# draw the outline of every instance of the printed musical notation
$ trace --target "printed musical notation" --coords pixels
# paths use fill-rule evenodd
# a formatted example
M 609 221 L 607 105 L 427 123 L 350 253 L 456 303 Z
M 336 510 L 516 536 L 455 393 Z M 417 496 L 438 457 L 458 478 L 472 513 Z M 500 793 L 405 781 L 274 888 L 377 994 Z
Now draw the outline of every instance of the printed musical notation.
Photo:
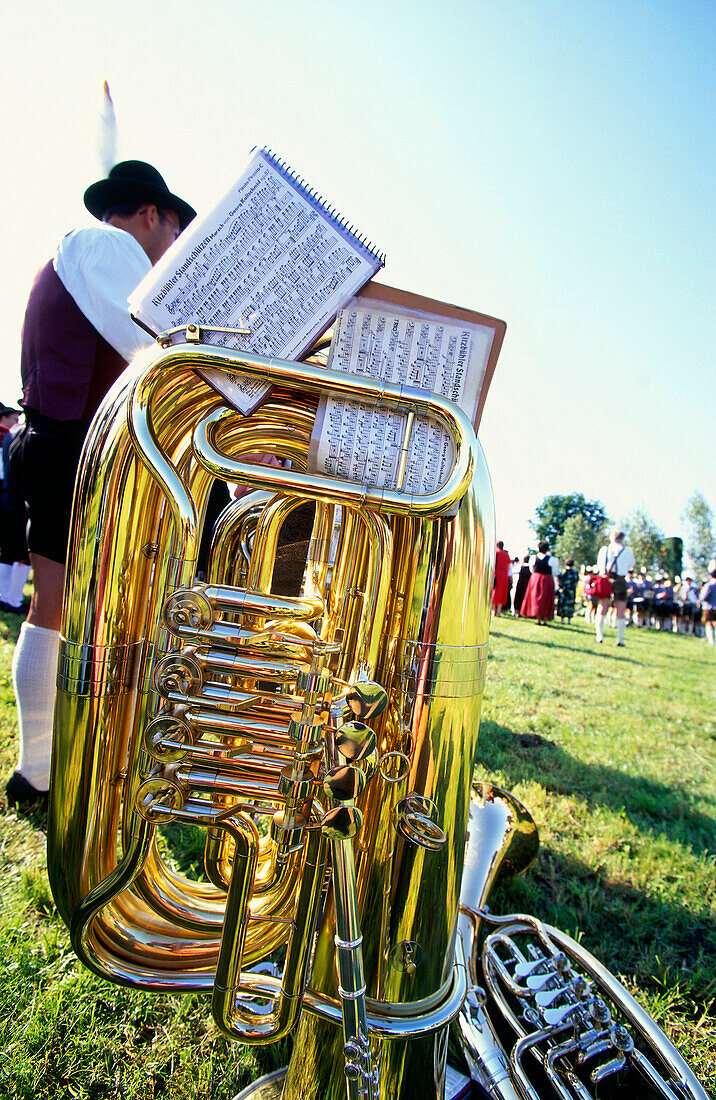
M 136 289 L 129 306 L 136 319 L 155 334 L 194 321 L 205 327 L 249 327 L 250 337 L 209 332 L 211 344 L 238 347 L 261 355 L 297 359 L 333 321 L 340 306 L 366 282 L 382 263 L 382 258 L 325 205 L 323 201 L 267 150 L 257 150 L 243 175 L 208 216 L 189 228 Z M 257 379 L 208 370 L 200 372 L 241 411 L 250 412 L 270 387 Z
M 354 298 L 339 312 L 328 367 L 440 394 L 459 405 L 474 422 L 495 336 L 495 326 L 453 316 L 442 316 L 404 308 L 371 298 L 369 293 L 383 289 L 372 283 L 364 297 Z M 331 476 L 339 476 L 380 488 L 395 489 L 407 415 L 377 409 L 374 405 L 331 396 L 320 402 L 311 444 L 310 460 L 312 471 Z M 417 415 L 413 424 L 402 492 L 429 494 L 444 484 L 452 468 L 454 447 L 446 429 L 428 416 Z
M 316 422 L 315 444 L 312 452 L 311 471 L 346 479 L 379 488 L 395 489 L 406 417 L 399 413 L 392 414 L 368 405 L 342 398 L 330 398 L 321 404 Z M 417 416 L 412 427 L 411 443 L 402 486 L 404 493 L 429 494 L 441 486 L 448 477 L 453 461 L 453 445 L 448 433 L 437 423 L 424 416 Z

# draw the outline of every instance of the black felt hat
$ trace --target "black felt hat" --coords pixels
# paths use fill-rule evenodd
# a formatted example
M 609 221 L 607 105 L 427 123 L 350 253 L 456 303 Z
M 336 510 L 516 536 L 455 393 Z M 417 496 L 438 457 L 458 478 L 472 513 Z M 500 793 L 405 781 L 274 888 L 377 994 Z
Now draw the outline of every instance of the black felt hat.
M 90 185 L 85 192 L 84 201 L 86 208 L 100 221 L 104 213 L 117 203 L 150 202 L 161 208 L 172 210 L 177 214 L 182 231 L 196 215 L 195 210 L 186 202 L 170 192 L 161 174 L 151 165 L 143 161 L 131 160 L 118 163 L 111 169 L 107 178 Z

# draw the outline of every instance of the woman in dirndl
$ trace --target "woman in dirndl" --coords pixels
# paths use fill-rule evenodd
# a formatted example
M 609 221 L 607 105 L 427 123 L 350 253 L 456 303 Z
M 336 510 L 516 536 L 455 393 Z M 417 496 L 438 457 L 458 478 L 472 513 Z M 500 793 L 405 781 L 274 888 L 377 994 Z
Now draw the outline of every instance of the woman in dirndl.
M 554 618 L 555 580 L 559 573 L 559 564 L 556 558 L 549 553 L 549 543 L 541 540 L 538 544 L 538 553 L 530 561 L 531 573 L 521 610 L 521 617 L 536 618 L 539 625 L 543 625 Z

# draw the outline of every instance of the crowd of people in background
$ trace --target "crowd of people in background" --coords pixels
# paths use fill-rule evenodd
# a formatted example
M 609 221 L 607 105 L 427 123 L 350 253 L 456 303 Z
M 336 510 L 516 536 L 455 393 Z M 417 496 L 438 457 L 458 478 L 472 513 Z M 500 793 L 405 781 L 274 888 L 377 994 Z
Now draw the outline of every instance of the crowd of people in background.
M 568 625 L 577 613 L 595 626 L 595 642 L 603 643 L 605 626 L 616 628 L 617 646 L 623 646 L 626 629 L 632 627 L 705 637 L 711 646 L 716 642 L 716 560 L 710 563 L 707 577 L 700 580 L 691 575 L 671 577 L 637 568 L 631 549 L 625 545 L 623 532 L 614 530 L 609 544 L 601 548 L 597 563 L 577 568 L 573 558 L 567 558 L 562 569 L 546 541 L 539 542 L 537 553 L 511 558 L 502 541 L 497 544 L 495 578 L 492 601 L 493 614 L 534 619 L 542 626 L 557 620 Z
M 628 625 L 662 631 L 706 637 L 714 645 L 713 625 L 716 620 L 716 568 L 712 568 L 706 581 L 701 585 L 691 576 L 676 576 L 673 581 L 668 575 L 657 574 L 653 575 L 644 570 L 630 570 L 626 578 L 626 616 Z M 579 582 L 586 621 L 593 621 L 598 601 L 591 591 L 595 571 L 586 566 Z

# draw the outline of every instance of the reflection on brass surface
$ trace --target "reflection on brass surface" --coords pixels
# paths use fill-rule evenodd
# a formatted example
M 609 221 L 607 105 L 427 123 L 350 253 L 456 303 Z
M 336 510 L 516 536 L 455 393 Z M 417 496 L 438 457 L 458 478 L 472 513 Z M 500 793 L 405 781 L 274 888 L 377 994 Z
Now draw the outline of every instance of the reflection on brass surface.
M 409 973 L 413 973 L 421 963 L 422 959 L 422 950 L 420 946 L 417 942 L 409 941 L 404 941 L 395 945 L 391 952 L 391 965 L 397 970 Z
M 379 716 L 385 709 L 388 704 L 388 697 L 384 687 L 371 681 L 358 681 L 350 686 L 345 698 L 346 703 L 355 717 L 362 722 L 367 722 Z
M 286 1073 L 285 1069 L 281 1069 L 263 1077 L 249 1086 L 236 1096 L 232 1100 L 280 1100 Z

